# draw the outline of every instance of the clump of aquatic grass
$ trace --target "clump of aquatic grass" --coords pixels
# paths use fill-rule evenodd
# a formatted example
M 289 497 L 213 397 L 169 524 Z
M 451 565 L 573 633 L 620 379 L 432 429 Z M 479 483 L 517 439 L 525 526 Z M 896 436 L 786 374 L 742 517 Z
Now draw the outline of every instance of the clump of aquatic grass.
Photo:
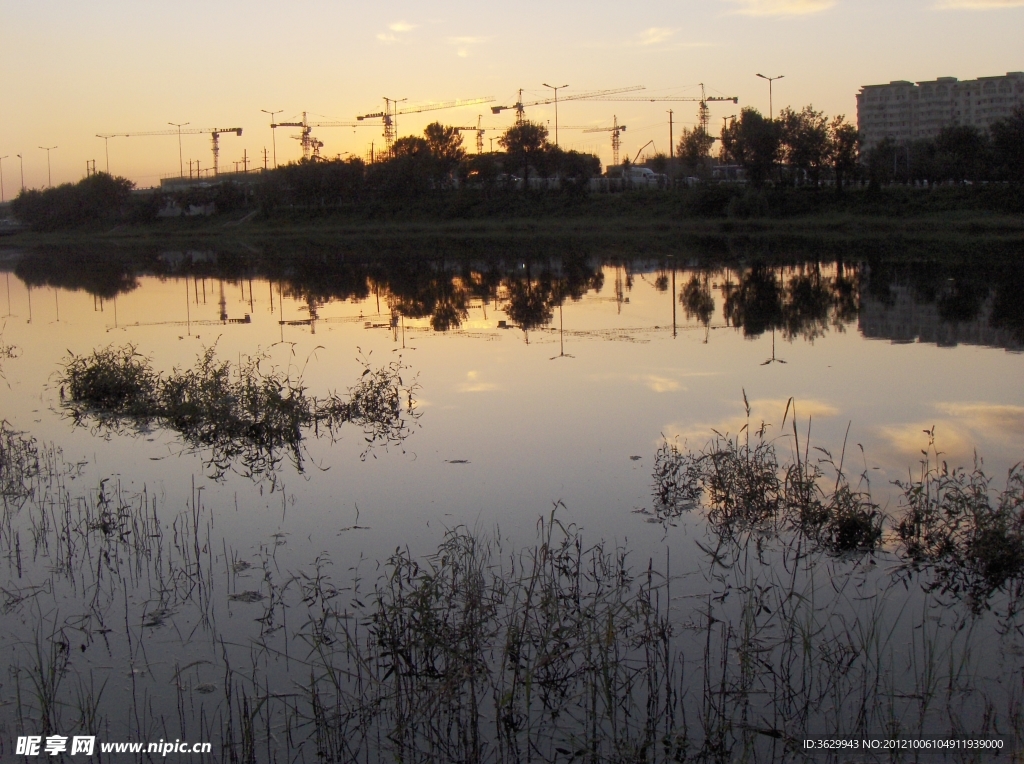
M 935 462 L 930 456 L 923 459 L 919 478 L 897 484 L 902 490 L 901 502 L 903 515 L 895 530 L 910 567 L 927 567 L 936 573 L 931 588 L 966 599 L 976 611 L 987 606 L 992 594 L 999 589 L 1011 590 L 1010 608 L 1014 609 L 1024 602 L 1024 465 L 1019 463 L 1010 469 L 1004 490 L 997 493 L 992 489 L 992 480 L 977 462 L 971 471 L 960 468 L 951 469 L 934 454 Z
M 768 426 L 764 422 L 752 433 L 747 405 L 748 422 L 735 437 L 713 431 L 714 436 L 701 450 L 689 450 L 666 438 L 656 453 L 653 477 L 654 521 L 669 524 L 698 507 L 704 507 L 709 523 L 725 536 L 751 531 L 761 533 L 795 529 L 836 553 L 876 548 L 882 536 L 882 514 L 867 492 L 852 488 L 841 466 L 826 449 L 815 448 L 817 458 L 812 461 L 805 441 L 803 454 L 794 420 L 792 437 L 793 457 L 787 461 L 780 460 L 776 439 L 767 438 Z M 827 467 L 836 473 L 834 482 L 826 481 Z M 787 406 L 783 427 L 790 412 Z
M 334 437 L 341 426 L 350 423 L 362 428 L 367 445 L 364 457 L 374 445 L 394 445 L 405 440 L 417 415 L 414 409 L 415 383 L 406 385 L 401 375 L 407 368 L 399 360 L 373 369 L 368 357 L 359 359 L 365 368 L 357 384 L 344 395 L 331 393 L 321 398 L 310 394 L 301 379 L 273 368 L 265 355 L 241 357 L 237 364 L 216 358 L 215 348 L 208 348 L 191 369 L 174 368 L 168 375 L 155 371 L 151 360 L 131 345 L 119 348 L 110 347 L 82 356 L 70 355 L 60 374 L 62 405 L 77 424 L 94 424 L 101 428 L 143 431 L 158 425 L 176 431 L 189 448 L 211 451 L 208 463 L 218 476 L 240 461 L 246 474 L 258 477 L 274 473 L 284 452 L 289 454 L 297 468 L 302 469 L 302 442 L 308 430 Z

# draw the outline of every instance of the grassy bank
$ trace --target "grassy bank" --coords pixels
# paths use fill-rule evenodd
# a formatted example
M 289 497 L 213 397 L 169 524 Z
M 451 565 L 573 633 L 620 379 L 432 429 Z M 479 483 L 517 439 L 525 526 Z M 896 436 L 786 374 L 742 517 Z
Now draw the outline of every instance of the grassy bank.
M 251 216 L 252 209 L 242 208 L 209 217 L 167 219 L 138 223 L 84 225 L 61 230 L 25 232 L 4 239 L 11 246 L 100 243 L 118 244 L 176 242 L 211 245 L 235 241 L 292 243 L 337 241 L 366 246 L 399 245 L 436 238 L 443 241 L 507 241 L 516 243 L 564 238 L 583 243 L 613 247 L 672 250 L 723 237 L 758 240 L 765 238 L 836 242 L 857 241 L 884 243 L 896 237 L 921 242 L 973 241 L 1024 242 L 1024 192 L 1012 186 L 921 189 L 894 187 L 879 190 L 853 189 L 839 196 L 830 190 L 783 189 L 763 192 L 734 187 L 580 195 L 570 194 L 466 191 L 438 193 L 407 199 L 371 200 L 314 208 L 281 208 Z

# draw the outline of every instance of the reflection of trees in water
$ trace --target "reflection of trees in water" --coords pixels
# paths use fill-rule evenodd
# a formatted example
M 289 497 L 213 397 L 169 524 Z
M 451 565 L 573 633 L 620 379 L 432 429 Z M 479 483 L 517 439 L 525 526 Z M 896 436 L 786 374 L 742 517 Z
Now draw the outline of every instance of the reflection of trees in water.
M 25 256 L 15 266 L 15 275 L 30 287 L 51 287 L 74 291 L 82 290 L 97 297 L 110 300 L 119 294 L 131 292 L 139 286 L 131 260 L 112 257 L 97 257 L 84 253 L 61 251 L 49 251 Z
M 723 315 L 730 324 L 742 329 L 745 337 L 756 337 L 774 328 L 783 328 L 783 292 L 777 269 L 763 264 L 755 264 L 752 268 L 740 274 L 738 283 L 727 281 L 722 285 L 723 303 Z
M 698 274 L 694 273 L 683 288 L 680 298 L 687 320 L 695 319 L 707 328 L 713 315 L 714 309 L 714 299 L 712 295 L 710 282 L 711 274 L 707 272 Z
M 561 256 L 435 256 L 382 255 L 370 257 L 333 250 L 257 253 L 178 251 L 137 253 L 52 250 L 28 253 L 18 263 L 14 273 L 28 285 L 82 290 L 106 299 L 138 288 L 140 274 L 163 277 L 190 276 L 220 279 L 228 283 L 265 277 L 285 296 L 307 305 L 311 316 L 331 301 L 377 299 L 379 308 L 412 319 L 428 319 L 434 330 L 445 331 L 461 327 L 474 300 L 506 309 L 511 322 L 528 330 L 551 322 L 555 307 L 603 289 L 605 267 L 614 267 L 615 299 L 622 309 L 637 272 L 653 273 L 656 291 L 671 286 L 664 259 L 655 266 L 635 259 L 601 259 L 573 253 Z M 775 330 L 787 339 L 814 339 L 856 320 L 863 298 L 891 307 L 906 293 L 918 304 L 935 305 L 937 320 L 947 323 L 986 321 L 1024 343 L 1024 304 L 1018 297 L 1024 285 L 1024 266 L 1010 259 L 976 258 L 969 261 L 902 262 L 878 258 L 855 264 L 795 260 L 785 267 L 764 261 L 736 269 L 713 261 L 697 270 L 682 269 L 682 284 L 678 298 L 687 318 L 710 327 L 714 312 L 715 290 L 720 290 L 724 320 L 750 338 Z
M 839 262 L 833 268 L 823 269 L 821 262 L 812 261 L 788 268 L 775 267 L 760 263 L 735 274 L 726 274 L 721 289 L 723 297 L 723 316 L 729 324 L 741 329 L 745 337 L 756 337 L 766 332 L 779 330 L 786 339 L 792 340 L 799 337 L 811 341 L 826 334 L 830 327 L 841 330 L 843 326 L 856 318 L 859 304 L 860 276 L 858 269 Z M 693 308 L 687 307 L 687 316 L 698 307 L 706 307 L 711 291 L 691 279 L 682 296 L 685 305 L 692 294 Z

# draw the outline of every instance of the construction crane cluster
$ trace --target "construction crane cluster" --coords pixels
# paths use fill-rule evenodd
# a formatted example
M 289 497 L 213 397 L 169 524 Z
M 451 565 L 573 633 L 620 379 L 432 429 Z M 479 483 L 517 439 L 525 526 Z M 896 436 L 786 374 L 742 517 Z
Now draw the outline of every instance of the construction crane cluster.
M 482 97 L 403 106 L 406 99 L 384 97 L 382 110 L 356 116 L 355 121 L 326 120 L 311 122 L 303 111 L 301 121 L 275 121 L 272 117 L 279 112 L 270 112 L 272 130 L 282 127 L 299 127 L 299 134 L 292 137 L 299 141 L 304 161 L 317 161 L 324 143 L 312 134 L 314 129 L 341 127 L 354 128 L 373 126 L 380 119 L 387 155 L 392 151 L 397 135 L 398 116 L 494 103 L 495 97 Z M 559 102 L 574 101 L 605 102 L 698 102 L 698 122 L 704 133 L 709 133 L 710 110 L 708 104 L 715 102 L 739 102 L 736 96 L 707 96 L 702 82 L 700 96 L 660 96 L 628 95 L 646 89 L 640 85 L 610 89 L 594 90 L 559 96 L 556 88 L 553 96 L 524 102 L 521 88 L 515 103 L 490 106 L 492 114 L 498 115 L 507 110 L 514 110 L 516 126 L 525 123 L 525 109 L 541 105 L 556 104 L 556 144 L 557 140 L 557 106 Z M 231 133 L 241 137 L 243 128 L 184 128 L 188 123 L 169 123 L 177 129 L 96 134 L 104 139 L 108 174 L 109 170 L 109 139 L 116 138 L 177 135 L 179 140 L 179 160 L 183 177 L 183 161 L 181 155 L 181 135 L 207 134 L 211 136 L 214 174 L 219 172 L 219 136 Z M 618 165 L 622 134 L 626 129 L 614 115 L 611 126 L 564 126 L 564 129 L 579 130 L 589 133 L 606 132 L 611 134 L 613 162 Z M 456 132 L 474 132 L 477 153 L 482 154 L 485 129 L 480 115 L 475 125 L 453 127 Z

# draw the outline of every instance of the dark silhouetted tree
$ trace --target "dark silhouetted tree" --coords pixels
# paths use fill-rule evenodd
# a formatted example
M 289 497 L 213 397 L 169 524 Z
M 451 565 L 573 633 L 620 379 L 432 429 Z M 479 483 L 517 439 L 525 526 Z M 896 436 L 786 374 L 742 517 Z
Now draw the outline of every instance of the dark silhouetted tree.
M 689 172 L 704 177 L 710 164 L 710 153 L 715 139 L 704 131 L 702 127 L 698 126 L 692 129 L 683 129 L 677 148 L 678 155 L 683 165 Z
M 743 108 L 739 119 L 724 127 L 721 136 L 722 143 L 721 152 L 723 160 L 737 162 L 746 169 L 751 183 L 756 186 L 761 186 L 772 177 L 775 165 L 779 157 L 780 145 L 780 130 L 777 122 L 765 119 L 755 108 Z
M 453 127 L 445 126 L 438 122 L 428 124 L 424 131 L 424 136 L 435 163 L 435 175 L 440 181 L 449 179 L 466 155 L 461 134 Z
M 509 157 L 509 171 L 513 168 L 522 168 L 522 176 L 524 180 L 524 187 L 528 189 L 529 166 L 539 164 L 542 155 L 548 147 L 548 131 L 544 126 L 530 122 L 523 122 L 509 128 L 499 140 L 499 145 L 504 148 Z
M 782 110 L 778 120 L 782 159 L 800 176 L 806 175 L 814 185 L 818 185 L 822 170 L 828 162 L 828 148 L 829 144 L 828 119 L 822 112 L 815 111 L 812 106 L 807 105 L 799 113 L 788 107 Z
M 860 136 L 856 127 L 846 122 L 844 115 L 839 115 L 828 124 L 828 132 L 827 159 L 833 170 L 837 193 L 841 193 L 845 182 L 856 170 L 859 156 L 860 142 Z
M 1014 111 L 1010 117 L 994 122 L 989 128 L 992 141 L 994 168 L 999 177 L 1019 183 L 1024 182 L 1024 105 L 1019 105 Z
M 956 182 L 981 180 L 985 174 L 989 144 L 988 134 L 971 125 L 960 125 L 944 127 L 935 140 L 937 180 L 952 180 Z

